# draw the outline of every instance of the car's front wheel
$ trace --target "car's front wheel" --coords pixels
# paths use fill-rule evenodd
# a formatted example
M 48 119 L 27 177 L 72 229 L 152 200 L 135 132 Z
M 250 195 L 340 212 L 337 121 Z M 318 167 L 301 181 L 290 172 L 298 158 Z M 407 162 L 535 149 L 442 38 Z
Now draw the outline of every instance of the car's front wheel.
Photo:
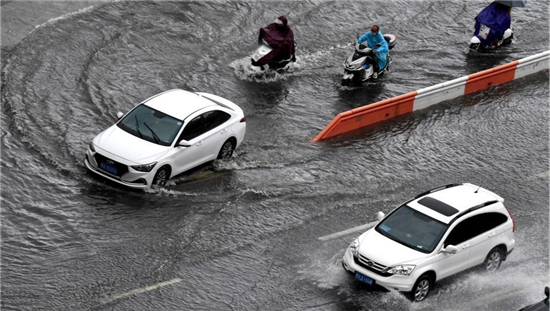
M 164 187 L 169 178 L 170 174 L 170 168 L 166 166 L 162 166 L 156 173 L 152 183 L 153 186 Z
M 486 258 L 484 262 L 484 267 L 487 272 L 493 272 L 499 269 L 503 259 L 503 254 L 501 248 L 497 247 L 494 247 L 489 253 Z
M 415 284 L 411 293 L 413 302 L 420 302 L 424 300 L 428 295 L 433 285 L 433 283 L 432 278 L 428 275 L 424 275 L 419 278 Z
M 229 139 L 223 144 L 221 148 L 217 158 L 220 159 L 228 159 L 232 157 L 235 147 L 233 140 Z

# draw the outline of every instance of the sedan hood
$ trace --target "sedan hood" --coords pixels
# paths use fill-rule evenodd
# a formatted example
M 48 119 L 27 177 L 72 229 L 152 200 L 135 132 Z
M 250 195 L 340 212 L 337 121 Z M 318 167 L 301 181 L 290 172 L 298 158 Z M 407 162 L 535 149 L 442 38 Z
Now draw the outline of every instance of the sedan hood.
M 416 264 L 417 261 L 424 259 L 429 255 L 415 250 L 392 240 L 380 234 L 373 228 L 362 235 L 359 239 L 360 243 L 359 248 L 359 253 L 376 262 L 389 267 L 401 264 Z
M 112 154 L 136 164 L 147 164 L 153 162 L 168 151 L 172 147 L 166 146 L 162 146 L 145 140 L 135 136 L 121 129 L 115 124 L 97 136 L 93 141 L 96 146 Z

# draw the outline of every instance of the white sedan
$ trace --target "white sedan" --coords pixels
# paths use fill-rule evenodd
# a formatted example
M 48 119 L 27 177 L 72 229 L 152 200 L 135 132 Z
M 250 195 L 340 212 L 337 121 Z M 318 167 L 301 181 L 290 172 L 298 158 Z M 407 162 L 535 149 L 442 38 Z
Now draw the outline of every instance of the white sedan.
M 246 129 L 245 117 L 242 109 L 232 102 L 215 95 L 204 93 L 196 93 L 175 89 L 154 96 L 141 103 L 125 115 L 118 113 L 119 121 L 95 137 L 86 152 L 85 163 L 89 170 L 103 177 L 132 188 L 141 189 L 149 188 L 153 185 L 164 186 L 168 179 L 183 172 L 215 159 L 226 159 L 231 157 L 234 151 L 243 141 Z

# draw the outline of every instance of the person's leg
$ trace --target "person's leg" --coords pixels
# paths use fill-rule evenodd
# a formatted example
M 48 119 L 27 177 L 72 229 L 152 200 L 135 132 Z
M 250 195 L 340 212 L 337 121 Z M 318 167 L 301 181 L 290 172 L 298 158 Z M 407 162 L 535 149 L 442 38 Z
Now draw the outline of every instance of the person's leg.
M 374 68 L 373 74 L 373 78 L 376 79 L 378 78 L 378 73 L 380 69 L 379 66 L 379 60 L 377 55 L 375 54 L 373 57 L 373 70 Z
M 374 72 L 377 73 L 380 71 L 379 64 L 379 60 L 377 55 L 376 54 L 373 56 L 373 60 Z

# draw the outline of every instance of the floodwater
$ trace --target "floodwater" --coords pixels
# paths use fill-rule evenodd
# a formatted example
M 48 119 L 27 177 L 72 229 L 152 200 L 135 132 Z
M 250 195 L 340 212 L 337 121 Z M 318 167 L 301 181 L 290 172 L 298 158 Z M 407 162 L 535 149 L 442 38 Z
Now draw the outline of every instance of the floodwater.
M 84 11 L 51 21 L 37 28 L 16 45 L 2 50 L 2 184 L 1 307 L 6 310 L 479 310 L 513 310 L 542 299 L 549 272 L 548 239 L 548 170 L 549 74 L 543 72 L 326 142 L 311 144 L 311 140 L 337 113 L 548 50 L 548 2 L 529 0 L 526 8 L 513 9 L 515 44 L 490 54 L 470 55 L 466 52 L 475 16 L 488 2 L 451 1 L 328 2 L 324 1 L 270 2 L 127 2 L 99 3 Z M 366 288 L 341 268 L 341 256 L 359 232 L 323 242 L 317 238 L 373 221 L 378 210 L 386 212 L 421 191 L 453 182 L 473 182 L 502 195 L 516 223 L 516 248 L 495 276 L 472 271 L 439 282 L 428 301 L 413 305 L 400 293 Z M 171 88 L 208 92 L 230 99 L 242 107 L 247 117 L 246 139 L 232 160 L 210 164 L 173 179 L 163 190 L 130 191 L 87 173 L 82 159 L 90 139 L 116 121 L 117 110 L 125 112 L 144 99 Z M 357 87 L 341 87 L 342 62 L 352 50 L 347 44 L 372 24 L 379 24 L 383 33 L 397 34 L 393 70 L 373 83 Z M 288 15 L 298 46 L 298 62 L 291 73 L 263 78 L 252 77 L 247 67 L 259 29 L 282 14 Z M 124 293 L 170 280 L 175 283 L 143 292 Z

